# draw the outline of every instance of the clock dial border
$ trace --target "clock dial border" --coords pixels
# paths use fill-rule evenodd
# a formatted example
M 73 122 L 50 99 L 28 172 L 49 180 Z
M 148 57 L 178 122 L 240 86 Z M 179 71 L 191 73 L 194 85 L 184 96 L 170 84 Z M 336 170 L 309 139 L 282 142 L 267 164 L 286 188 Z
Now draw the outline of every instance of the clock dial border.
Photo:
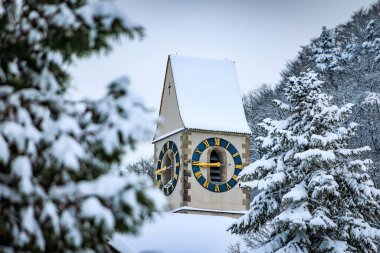
M 177 184 L 179 178 L 180 168 L 180 157 L 178 149 L 176 145 L 173 141 L 167 141 L 163 146 L 160 152 L 158 161 L 157 162 L 156 171 L 162 168 L 161 165 L 162 165 L 162 161 L 165 155 L 168 150 L 172 150 L 172 152 L 174 152 L 175 157 L 175 161 L 174 174 L 172 179 L 172 182 L 170 186 L 164 185 L 161 180 L 162 179 L 162 175 L 160 174 L 156 175 L 156 181 L 158 182 L 158 186 L 163 193 L 167 196 L 169 196 L 174 190 Z
M 210 191 L 219 193 L 228 191 L 235 187 L 237 183 L 239 174 L 242 170 L 242 159 L 238 151 L 233 144 L 226 140 L 218 137 L 212 137 L 201 141 L 195 149 L 192 156 L 192 170 L 195 177 L 199 184 L 204 188 Z M 234 172 L 231 178 L 225 182 L 220 184 L 216 184 L 209 181 L 204 177 L 200 169 L 200 165 L 193 165 L 200 162 L 199 160 L 203 152 L 210 147 L 220 147 L 224 149 L 231 154 L 234 161 Z

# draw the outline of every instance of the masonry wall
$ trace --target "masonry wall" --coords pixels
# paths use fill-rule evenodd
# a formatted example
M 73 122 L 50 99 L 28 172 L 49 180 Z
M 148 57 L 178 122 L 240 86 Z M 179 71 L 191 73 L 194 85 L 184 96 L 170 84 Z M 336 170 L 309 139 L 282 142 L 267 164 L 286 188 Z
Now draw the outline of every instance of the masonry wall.
M 182 150 L 183 164 L 184 202 L 180 205 L 197 208 L 212 209 L 218 210 L 235 211 L 247 210 L 249 203 L 249 196 L 241 189 L 237 186 L 226 192 L 217 193 L 205 189 L 196 179 L 192 171 L 191 160 L 193 151 L 199 143 L 208 138 L 217 137 L 225 139 L 235 146 L 242 158 L 244 167 L 249 164 L 249 139 L 248 135 L 238 134 L 231 134 L 203 131 L 193 131 L 187 130 L 182 132 L 181 137 L 182 143 L 181 148 Z M 233 163 L 232 157 L 227 153 L 227 163 Z M 233 173 L 232 169 L 231 171 L 227 171 L 227 178 L 231 177 Z M 202 174 L 207 174 L 207 169 L 203 169 Z M 200 162 L 208 162 L 206 159 Z

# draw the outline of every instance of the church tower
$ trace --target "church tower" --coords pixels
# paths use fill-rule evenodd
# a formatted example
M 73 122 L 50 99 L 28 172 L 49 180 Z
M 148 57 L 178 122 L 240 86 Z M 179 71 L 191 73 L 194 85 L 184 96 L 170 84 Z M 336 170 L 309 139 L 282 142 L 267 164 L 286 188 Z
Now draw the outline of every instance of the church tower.
M 231 217 L 239 217 L 249 206 L 249 196 L 239 186 L 238 175 L 249 162 L 249 141 L 250 131 L 244 113 L 238 81 L 234 62 L 226 60 L 211 60 L 171 55 L 168 58 L 160 109 L 160 120 L 153 140 L 154 146 L 155 180 L 157 185 L 163 192 L 167 196 L 170 208 L 175 212 L 230 216 Z

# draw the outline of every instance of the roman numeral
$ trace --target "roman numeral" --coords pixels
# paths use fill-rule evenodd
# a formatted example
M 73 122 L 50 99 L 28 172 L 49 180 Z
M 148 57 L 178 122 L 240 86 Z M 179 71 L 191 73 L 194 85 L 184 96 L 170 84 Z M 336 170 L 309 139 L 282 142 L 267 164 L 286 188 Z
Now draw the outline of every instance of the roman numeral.
M 215 190 L 213 191 L 217 192 L 220 192 L 219 185 L 215 185 Z
M 202 155 L 203 152 L 197 149 L 195 149 L 195 152 L 199 154 L 200 155 Z
M 200 179 L 198 178 L 202 177 L 202 172 L 200 171 L 196 172 L 195 171 L 195 175 L 196 179 Z
M 209 186 L 210 181 L 205 181 L 203 184 L 204 187 L 206 188 L 210 187 Z
M 226 182 L 226 186 L 229 191 L 232 187 L 227 183 Z
M 240 169 L 241 170 L 242 169 L 242 165 L 236 165 L 235 167 L 236 169 Z
M 204 140 L 203 142 L 205 145 L 207 149 L 209 146 L 210 146 L 208 142 L 208 140 Z
M 214 138 L 215 141 L 215 145 L 218 146 L 220 145 L 220 138 L 216 138 L 218 137 Z
M 236 181 L 237 183 L 238 180 L 238 176 L 235 174 L 233 174 L 232 179 Z
M 233 158 L 237 157 L 239 154 L 237 151 L 236 153 L 232 155 Z
M 229 142 L 225 148 L 225 149 L 229 149 L 227 148 L 231 145 L 230 144 Z

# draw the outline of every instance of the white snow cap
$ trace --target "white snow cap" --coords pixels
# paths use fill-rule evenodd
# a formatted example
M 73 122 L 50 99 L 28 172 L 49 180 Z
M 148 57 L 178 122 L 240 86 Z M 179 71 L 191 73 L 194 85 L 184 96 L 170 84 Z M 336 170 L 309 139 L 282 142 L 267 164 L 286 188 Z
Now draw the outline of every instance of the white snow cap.
M 185 128 L 206 130 L 241 133 L 251 133 L 246 120 L 243 107 L 237 75 L 234 62 L 229 60 L 213 60 L 173 55 L 169 56 L 171 64 L 180 113 Z

